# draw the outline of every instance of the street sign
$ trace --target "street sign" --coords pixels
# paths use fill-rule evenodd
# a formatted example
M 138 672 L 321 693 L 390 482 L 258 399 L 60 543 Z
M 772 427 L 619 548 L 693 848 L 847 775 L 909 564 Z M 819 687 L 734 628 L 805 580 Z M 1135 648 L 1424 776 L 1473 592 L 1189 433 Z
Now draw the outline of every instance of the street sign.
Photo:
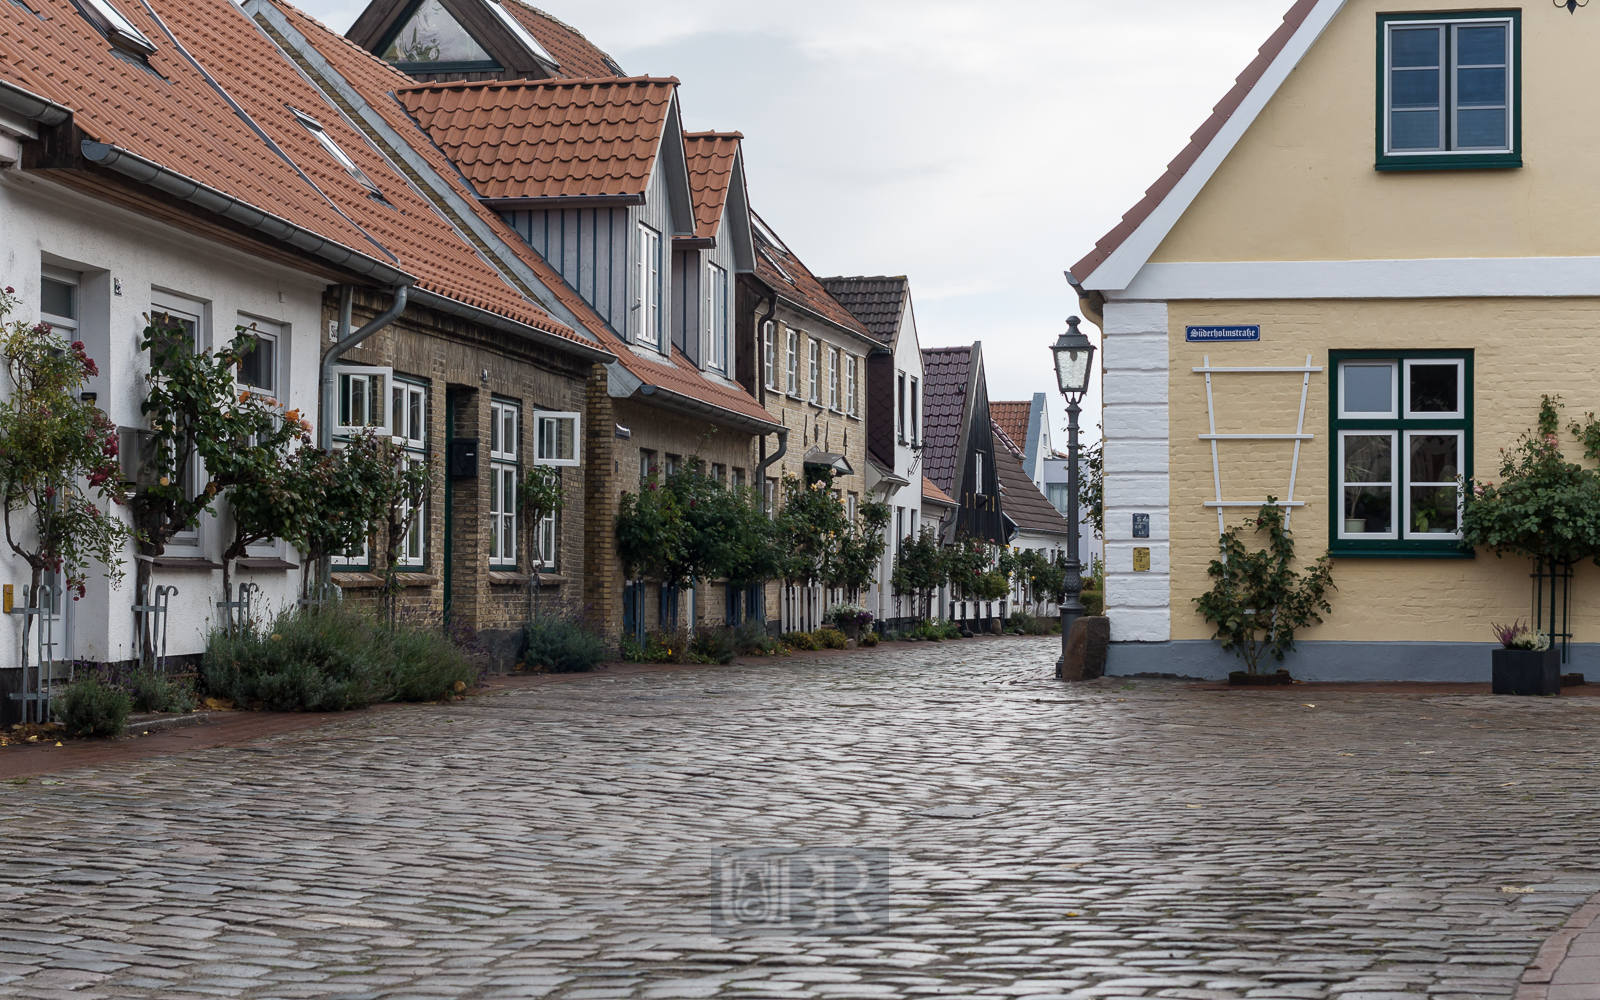
M 1261 340 L 1261 327 L 1257 325 L 1226 325 L 1222 326 L 1186 326 L 1186 341 L 1206 343 L 1217 342 L 1252 342 Z

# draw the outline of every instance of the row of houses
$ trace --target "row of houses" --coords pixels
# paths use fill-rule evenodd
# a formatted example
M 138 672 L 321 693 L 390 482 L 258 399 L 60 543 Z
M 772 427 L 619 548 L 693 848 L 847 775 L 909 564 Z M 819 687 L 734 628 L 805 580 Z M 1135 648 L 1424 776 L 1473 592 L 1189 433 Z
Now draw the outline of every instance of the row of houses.
M 259 339 L 238 386 L 308 416 L 325 445 L 376 430 L 429 469 L 432 484 L 394 568 L 377 545 L 334 559 L 332 582 L 350 596 L 375 591 L 396 568 L 404 609 L 490 638 L 512 636 L 526 618 L 532 568 L 548 606 L 580 610 L 612 631 L 660 625 L 663 608 L 694 623 L 750 614 L 783 628 L 810 625 L 827 594 L 800 599 L 776 586 L 732 596 L 708 582 L 675 611 L 652 585 L 627 581 L 615 552 L 615 521 L 623 495 L 692 461 L 728 485 L 751 486 L 778 505 L 783 478 L 823 465 L 851 508 L 869 496 L 891 504 L 896 539 L 928 529 L 1007 543 L 1018 529 L 1004 518 L 1027 477 L 1010 482 L 996 452 L 979 347 L 922 351 L 905 278 L 818 278 L 751 207 L 740 133 L 685 131 L 677 79 L 631 76 L 575 29 L 515 0 L 374 0 L 344 37 L 277 0 L 32 0 L 0 9 L 0 277 L 38 318 L 71 332 L 100 366 L 88 389 L 117 426 L 137 430 L 150 361 L 139 345 L 150 315 L 185 328 L 198 351 L 223 347 L 244 327 Z M 147 553 L 152 590 L 138 595 L 92 575 L 83 599 L 58 610 L 48 654 L 101 663 L 135 659 L 139 624 L 155 619 L 168 654 L 195 654 L 218 622 L 229 507 L 221 501 L 196 528 Z M 310 567 L 282 540 L 251 547 L 234 569 L 261 608 L 291 606 Z M 567 502 L 527 539 L 512 485 L 534 464 L 558 468 Z M 912 613 L 892 589 L 893 543 L 868 602 L 885 619 Z M 1060 548 L 1068 526 L 1031 519 L 1035 541 Z

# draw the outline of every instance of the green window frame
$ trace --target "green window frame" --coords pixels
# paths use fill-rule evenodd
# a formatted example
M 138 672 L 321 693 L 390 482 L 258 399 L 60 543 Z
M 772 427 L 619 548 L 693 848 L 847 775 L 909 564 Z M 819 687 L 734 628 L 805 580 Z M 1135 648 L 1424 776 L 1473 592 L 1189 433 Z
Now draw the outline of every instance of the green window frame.
M 1520 168 L 1522 164 L 1521 12 L 1517 10 L 1489 10 L 1483 11 L 1421 12 L 1377 16 L 1376 170 L 1383 171 Z M 1461 40 L 1461 31 L 1489 27 L 1481 22 L 1505 22 L 1509 33 L 1504 64 L 1464 63 L 1481 44 Z M 1479 129 L 1497 110 L 1505 115 L 1506 146 L 1497 149 L 1462 145 L 1463 114 L 1475 117 Z M 1393 138 L 1399 121 L 1425 122 L 1428 112 L 1436 114 L 1440 137 L 1437 149 L 1397 148 Z M 1430 61 L 1400 52 L 1401 65 L 1394 65 L 1396 31 L 1438 29 L 1440 54 Z M 1431 107 L 1418 93 L 1415 84 L 1425 93 L 1429 71 L 1435 75 L 1436 89 Z M 1493 86 L 1496 68 L 1505 74 L 1504 90 L 1498 100 L 1483 88 Z
M 1473 474 L 1473 350 L 1335 350 L 1329 352 L 1330 476 L 1329 552 L 1335 556 L 1394 558 L 1474 558 L 1475 552 L 1460 541 L 1460 492 Z

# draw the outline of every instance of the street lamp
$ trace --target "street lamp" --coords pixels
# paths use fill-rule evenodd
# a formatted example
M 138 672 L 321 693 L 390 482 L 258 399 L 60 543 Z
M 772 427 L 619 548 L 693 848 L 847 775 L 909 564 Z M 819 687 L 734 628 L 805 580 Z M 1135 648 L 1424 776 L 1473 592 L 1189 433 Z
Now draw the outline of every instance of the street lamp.
M 1068 328 L 1052 346 L 1059 389 L 1067 403 L 1068 425 L 1068 520 L 1070 525 L 1065 572 L 1064 598 L 1060 606 L 1062 637 L 1062 656 L 1057 665 L 1057 677 L 1061 676 L 1065 668 L 1068 641 L 1073 623 L 1084 615 L 1085 609 L 1080 600 L 1082 585 L 1079 539 L 1080 529 L 1079 494 L 1079 427 L 1080 403 L 1088 389 L 1095 348 L 1086 335 L 1079 330 L 1080 318 L 1073 316 L 1067 320 Z

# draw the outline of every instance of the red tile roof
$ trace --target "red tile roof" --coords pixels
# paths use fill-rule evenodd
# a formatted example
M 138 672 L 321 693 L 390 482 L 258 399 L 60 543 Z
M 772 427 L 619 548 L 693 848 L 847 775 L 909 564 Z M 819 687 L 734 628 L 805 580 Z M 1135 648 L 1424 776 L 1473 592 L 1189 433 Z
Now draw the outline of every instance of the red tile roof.
M 953 506 L 957 506 L 956 502 L 945 492 L 932 482 L 925 474 L 922 478 L 923 488 L 923 498 L 932 499 Z
M 542 10 L 515 0 L 505 0 L 505 7 L 545 48 L 558 63 L 563 76 L 577 78 L 598 78 L 624 75 L 622 70 L 609 55 L 596 47 L 575 29 Z
M 690 184 L 696 219 L 696 237 L 704 239 L 716 237 L 732 181 L 735 162 L 743 135 L 737 132 L 721 133 L 707 131 L 702 133 L 685 133 L 684 138 Z
M 287 4 L 273 0 L 294 25 L 341 76 L 420 154 L 427 159 L 434 172 L 450 183 L 479 217 L 487 223 L 503 244 L 513 250 L 549 290 L 575 316 L 600 347 L 616 354 L 620 364 L 647 385 L 656 385 L 754 420 L 771 423 L 771 415 L 747 393 L 727 387 L 704 376 L 680 353 L 673 354 L 676 367 L 639 356 L 614 335 L 607 324 L 561 277 L 558 271 L 535 252 L 493 211 L 480 203 L 443 154 L 389 95 L 399 87 L 412 82 L 406 75 Z
M 1031 411 L 1031 401 L 990 401 L 990 415 L 997 428 L 1004 433 L 1009 446 L 1020 455 L 1025 455 Z
M 553 333 L 572 332 L 512 288 L 294 69 L 237 6 L 224 0 L 153 0 L 160 22 L 143 5 L 123 4 L 121 9 L 157 46 L 148 70 L 116 55 L 67 0 L 40 0 L 44 18 L 11 4 L 0 10 L 0 77 L 74 109 L 74 122 L 87 136 L 124 149 L 366 255 L 382 259 L 417 277 L 418 287 Z M 292 114 L 291 107 L 307 113 L 380 190 L 388 203 L 373 198 Z
M 401 102 L 484 198 L 593 197 L 644 196 L 678 81 L 674 78 L 620 78 L 432 84 L 396 90 Z
M 1081 285 L 1147 219 L 1184 176 L 1237 110 L 1320 0 L 1297 0 L 1283 17 L 1283 22 L 1262 46 L 1257 56 L 1236 80 L 1235 85 L 1214 108 L 1212 113 L 1162 175 L 1146 192 L 1144 198 L 1125 214 L 1120 223 L 1098 241 L 1093 251 L 1071 267 L 1071 275 Z
M 791 304 L 818 315 L 847 331 L 871 338 L 872 334 L 853 314 L 832 297 L 810 270 L 782 242 L 762 219 L 752 211 L 753 231 L 756 247 L 756 276 Z

